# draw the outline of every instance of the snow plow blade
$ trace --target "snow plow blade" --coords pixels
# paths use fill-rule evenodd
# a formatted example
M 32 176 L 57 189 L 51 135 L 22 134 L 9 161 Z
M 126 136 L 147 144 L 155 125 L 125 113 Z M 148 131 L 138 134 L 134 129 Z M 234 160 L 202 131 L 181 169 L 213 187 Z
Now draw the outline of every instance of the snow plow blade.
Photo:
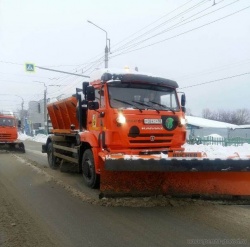
M 213 160 L 200 158 L 196 159 L 183 159 L 179 158 L 173 159 L 145 159 L 141 158 L 137 159 L 124 159 L 120 158 L 116 159 L 114 157 L 110 159 L 106 159 L 101 170 L 101 186 L 100 184 L 101 197 L 132 196 L 146 196 L 161 195 L 184 196 L 232 197 L 241 197 L 248 198 L 250 195 L 250 159 L 228 159 L 224 160 L 216 159 Z
M 25 147 L 23 142 L 16 142 L 14 143 L 0 143 L 0 150 L 9 151 L 14 151 L 18 152 L 25 153 Z

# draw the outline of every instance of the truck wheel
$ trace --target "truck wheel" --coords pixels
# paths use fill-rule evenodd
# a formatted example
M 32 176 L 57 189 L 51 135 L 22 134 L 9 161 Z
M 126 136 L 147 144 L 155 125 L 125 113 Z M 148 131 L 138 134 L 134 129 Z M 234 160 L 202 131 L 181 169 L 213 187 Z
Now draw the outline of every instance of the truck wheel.
M 55 169 L 58 167 L 58 164 L 56 164 L 56 159 L 58 159 L 54 156 L 53 151 L 54 147 L 53 149 L 53 144 L 51 141 L 48 145 L 47 153 L 48 161 L 50 168 Z
M 23 143 L 19 143 L 19 148 L 22 153 L 25 153 L 25 147 Z
M 89 149 L 84 152 L 82 162 L 82 167 L 83 179 L 86 185 L 91 188 L 98 188 L 100 184 L 100 178 L 99 174 L 96 174 L 94 162 L 93 154 L 91 150 Z

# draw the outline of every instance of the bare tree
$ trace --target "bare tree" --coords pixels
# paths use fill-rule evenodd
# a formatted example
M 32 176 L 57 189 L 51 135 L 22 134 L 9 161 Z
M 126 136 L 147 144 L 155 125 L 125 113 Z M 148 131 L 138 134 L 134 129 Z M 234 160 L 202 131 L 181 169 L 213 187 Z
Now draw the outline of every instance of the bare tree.
M 217 120 L 220 121 L 230 123 L 234 122 L 232 121 L 234 114 L 235 113 L 228 110 L 227 111 L 225 110 L 219 110 L 217 116 Z
M 234 115 L 235 115 L 235 120 L 236 124 L 246 124 L 250 123 L 250 110 L 246 109 L 238 109 L 240 110 L 236 111 Z
M 202 110 L 202 117 L 208 119 L 212 119 L 213 118 L 213 114 L 209 108 L 206 108 Z
M 202 115 L 204 118 L 213 120 L 225 122 L 238 125 L 250 124 L 250 110 L 248 109 L 240 109 L 233 111 L 225 110 L 211 111 L 207 108 L 202 111 Z
M 191 116 L 192 116 L 192 113 L 190 108 L 186 108 L 186 115 Z

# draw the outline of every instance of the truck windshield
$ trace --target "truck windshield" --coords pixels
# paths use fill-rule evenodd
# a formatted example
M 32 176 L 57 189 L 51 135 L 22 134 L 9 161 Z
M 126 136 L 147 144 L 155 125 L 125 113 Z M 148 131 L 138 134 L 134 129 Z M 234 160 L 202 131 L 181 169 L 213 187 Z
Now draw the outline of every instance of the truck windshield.
M 158 111 L 162 110 L 169 111 L 179 111 L 179 105 L 175 89 L 167 87 L 138 83 L 112 83 L 108 84 L 109 97 L 110 103 L 111 108 L 120 108 L 149 109 L 153 109 Z
M 15 126 L 14 120 L 9 118 L 0 118 L 0 126 Z

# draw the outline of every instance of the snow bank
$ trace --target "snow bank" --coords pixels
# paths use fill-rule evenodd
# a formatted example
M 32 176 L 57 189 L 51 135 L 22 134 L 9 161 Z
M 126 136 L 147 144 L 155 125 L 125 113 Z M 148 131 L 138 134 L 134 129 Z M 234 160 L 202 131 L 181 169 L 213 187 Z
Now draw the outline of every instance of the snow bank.
M 229 146 L 225 147 L 221 145 L 196 145 L 191 145 L 187 144 L 183 145 L 183 146 L 187 152 L 202 152 L 210 158 L 217 158 L 224 159 L 229 157 L 233 158 L 231 157 L 239 158 L 239 157 L 243 159 L 248 158 L 249 160 L 250 156 L 250 144 L 249 144 L 246 143 L 241 146 Z
M 33 137 L 27 135 L 22 133 L 19 133 L 18 135 L 18 139 L 22 141 L 27 140 L 35 141 L 37 142 L 46 143 L 47 138 L 48 136 L 43 134 L 39 134 Z

